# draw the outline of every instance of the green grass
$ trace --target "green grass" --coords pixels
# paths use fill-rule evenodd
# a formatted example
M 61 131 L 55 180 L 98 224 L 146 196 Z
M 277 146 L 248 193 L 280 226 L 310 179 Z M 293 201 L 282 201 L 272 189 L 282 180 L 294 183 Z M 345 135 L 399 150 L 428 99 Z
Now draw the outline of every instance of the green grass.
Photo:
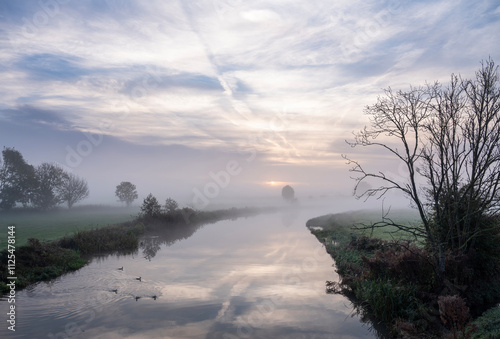
M 308 221 L 308 225 L 321 225 L 324 230 L 343 228 L 349 233 L 390 241 L 393 240 L 414 240 L 409 238 L 408 234 L 397 230 L 395 226 L 387 226 L 383 227 L 360 229 L 382 220 L 382 212 L 378 210 L 362 210 L 360 211 L 355 211 L 338 214 L 331 214 L 312 219 Z M 419 217 L 416 211 L 411 209 L 398 209 L 391 210 L 387 216 L 395 222 L 406 226 L 419 224 Z
M 410 235 L 397 229 L 395 226 L 388 226 L 363 229 L 359 229 L 365 227 L 377 222 L 381 221 L 383 216 L 381 211 L 369 210 L 365 211 L 359 211 L 353 213 L 356 220 L 354 225 L 357 229 L 352 232 L 357 233 L 357 234 L 389 241 L 394 240 L 413 240 Z M 386 217 L 390 218 L 393 222 L 406 226 L 421 224 L 418 214 L 415 210 L 407 209 L 403 210 L 400 209 L 396 210 L 391 210 Z
M 471 337 L 472 338 L 477 339 L 484 338 L 500 338 L 500 305 L 487 311 L 481 316 L 473 321 L 471 325 L 476 328 Z
M 78 252 L 70 249 L 61 248 L 54 243 L 42 243 L 36 239 L 30 239 L 26 245 L 16 248 L 16 264 L 15 273 L 17 277 L 15 284 L 17 291 L 37 281 L 49 280 L 68 272 L 76 270 L 87 264 L 87 260 L 81 257 Z M 6 293 L 9 289 L 6 284 L 9 273 L 7 267 L 9 252 L 5 251 L 0 251 L 0 289 L 2 293 Z
M 60 209 L 53 211 L 45 212 L 30 210 L 15 210 L 8 212 L 0 212 L 0 250 L 7 249 L 7 226 L 15 225 L 16 246 L 21 246 L 26 244 L 28 238 L 36 238 L 42 241 L 50 241 L 74 234 L 79 231 L 89 230 L 103 227 L 109 224 L 116 224 L 133 220 L 138 211 L 134 209 L 130 209 L 119 207 L 112 207 L 96 205 L 89 206 L 75 206 L 72 210 L 64 209 Z
M 411 284 L 406 284 L 402 285 L 393 282 L 389 279 L 382 278 L 374 280 L 370 279 L 366 279 L 358 281 L 355 291 L 356 298 L 361 301 L 369 304 L 371 313 L 378 319 L 383 321 L 389 323 L 399 318 L 414 320 L 422 303 L 416 297 L 417 294 L 416 287 Z

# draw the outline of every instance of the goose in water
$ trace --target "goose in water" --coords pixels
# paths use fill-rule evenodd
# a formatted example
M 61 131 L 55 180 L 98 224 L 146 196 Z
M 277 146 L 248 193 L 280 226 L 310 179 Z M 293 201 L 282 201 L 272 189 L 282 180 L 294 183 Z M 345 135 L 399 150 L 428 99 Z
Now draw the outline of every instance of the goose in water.
M 136 280 L 141 281 L 141 279 L 143 278 L 140 277 L 136 278 Z
M 123 271 L 123 266 L 119 268 L 116 270 L 120 270 Z

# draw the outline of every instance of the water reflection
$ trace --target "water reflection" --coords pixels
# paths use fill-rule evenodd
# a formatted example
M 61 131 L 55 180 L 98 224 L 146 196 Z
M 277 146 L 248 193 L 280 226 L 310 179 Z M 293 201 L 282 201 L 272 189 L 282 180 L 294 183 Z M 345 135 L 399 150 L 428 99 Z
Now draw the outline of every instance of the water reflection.
M 354 315 L 348 299 L 341 296 L 325 294 L 325 281 L 338 279 L 332 267 L 333 261 L 305 226 L 306 219 L 322 214 L 317 211 L 299 212 L 283 224 L 283 215 L 278 213 L 231 221 L 225 221 L 203 227 L 198 226 L 188 229 L 169 230 L 146 235 L 142 240 L 139 252 L 126 256 L 115 255 L 97 259 L 83 269 L 48 283 L 42 283 L 19 293 L 18 327 L 15 333 L 7 333 L 5 328 L 0 329 L 0 337 L 12 336 L 22 338 L 286 338 L 373 338 L 370 328 Z M 0 302 L 1 312 L 5 311 L 6 303 Z
M 293 204 L 288 206 L 280 211 L 281 217 L 281 221 L 283 226 L 288 227 L 292 225 L 300 215 L 300 208 L 297 204 Z
M 139 248 L 145 259 L 150 260 L 155 257 L 157 252 L 160 250 L 162 245 L 170 246 L 180 240 L 187 239 L 193 235 L 198 229 L 206 224 L 192 222 L 188 223 L 180 222 L 182 223 L 177 223 L 165 225 L 158 225 L 153 232 L 152 230 L 142 238 L 139 244 Z

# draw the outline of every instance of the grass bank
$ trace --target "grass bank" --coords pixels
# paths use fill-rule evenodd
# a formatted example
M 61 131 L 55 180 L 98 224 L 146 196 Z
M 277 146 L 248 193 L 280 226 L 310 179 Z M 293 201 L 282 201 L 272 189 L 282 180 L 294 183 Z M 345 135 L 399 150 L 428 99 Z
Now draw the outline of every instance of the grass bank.
M 23 246 L 16 243 L 15 253 L 10 253 L 5 249 L 0 252 L 0 287 L 2 294 L 6 293 L 11 289 L 7 286 L 8 276 L 12 276 L 8 269 L 9 255 L 15 254 L 15 261 L 16 291 L 36 282 L 48 280 L 78 269 L 86 265 L 92 256 L 114 253 L 129 254 L 138 250 L 140 236 L 148 232 L 159 232 L 176 233 L 174 237 L 185 238 L 191 235 L 199 225 L 226 219 L 232 219 L 254 215 L 266 210 L 248 208 L 211 211 L 196 211 L 189 208 L 185 208 L 167 213 L 163 213 L 153 218 L 138 217 L 131 221 L 90 229 L 73 231 L 70 235 L 65 232 L 69 230 L 64 227 L 58 234 L 67 234 L 55 240 L 45 241 L 32 237 L 28 238 Z M 22 227 L 16 226 L 16 234 Z
M 451 275 L 441 283 L 434 280 L 433 267 L 431 259 L 423 247 L 397 236 L 391 229 L 378 229 L 371 235 L 351 227 L 370 214 L 366 212 L 329 215 L 323 216 L 309 220 L 307 224 L 313 234 L 325 245 L 326 249 L 335 260 L 337 271 L 342 279 L 338 282 L 327 282 L 327 292 L 343 294 L 351 298 L 361 314 L 370 315 L 387 326 L 393 336 L 403 338 L 500 338 L 499 308 L 494 308 L 480 316 L 485 307 L 500 301 L 500 277 L 496 275 L 474 279 L 467 277 L 468 265 L 459 258 L 449 257 L 447 270 Z

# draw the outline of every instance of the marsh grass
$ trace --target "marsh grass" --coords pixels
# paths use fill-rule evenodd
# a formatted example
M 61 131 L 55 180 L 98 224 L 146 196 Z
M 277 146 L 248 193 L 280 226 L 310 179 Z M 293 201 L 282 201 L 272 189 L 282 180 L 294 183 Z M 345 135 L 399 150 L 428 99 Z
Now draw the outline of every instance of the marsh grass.
M 104 254 L 118 251 L 123 254 L 131 253 L 137 250 L 140 235 L 144 233 L 146 229 L 142 223 L 134 223 L 131 222 L 118 225 L 110 225 L 106 227 L 87 230 L 77 231 L 74 235 L 60 239 L 56 242 L 59 247 L 76 250 L 83 255 L 96 254 Z
M 78 269 L 87 264 L 87 260 L 83 259 L 78 252 L 70 249 L 61 248 L 56 243 L 45 243 L 41 242 L 37 239 L 30 238 L 25 245 L 17 248 L 16 253 L 16 289 L 21 289 L 34 282 L 48 280 Z M 7 287 L 5 283 L 7 280 L 7 260 L 8 252 L 5 250 L 0 252 L 0 269 L 1 281 L 0 286 L 3 293 L 7 291 Z
M 378 319 L 389 324 L 397 319 L 405 319 L 411 322 L 417 319 L 419 314 L 418 311 L 421 305 L 417 297 L 417 289 L 415 285 L 409 284 L 401 285 L 386 278 L 376 279 L 377 280 L 367 279 L 360 280 L 356 282 L 355 293 L 356 298 L 362 303 L 366 304 L 372 314 Z

